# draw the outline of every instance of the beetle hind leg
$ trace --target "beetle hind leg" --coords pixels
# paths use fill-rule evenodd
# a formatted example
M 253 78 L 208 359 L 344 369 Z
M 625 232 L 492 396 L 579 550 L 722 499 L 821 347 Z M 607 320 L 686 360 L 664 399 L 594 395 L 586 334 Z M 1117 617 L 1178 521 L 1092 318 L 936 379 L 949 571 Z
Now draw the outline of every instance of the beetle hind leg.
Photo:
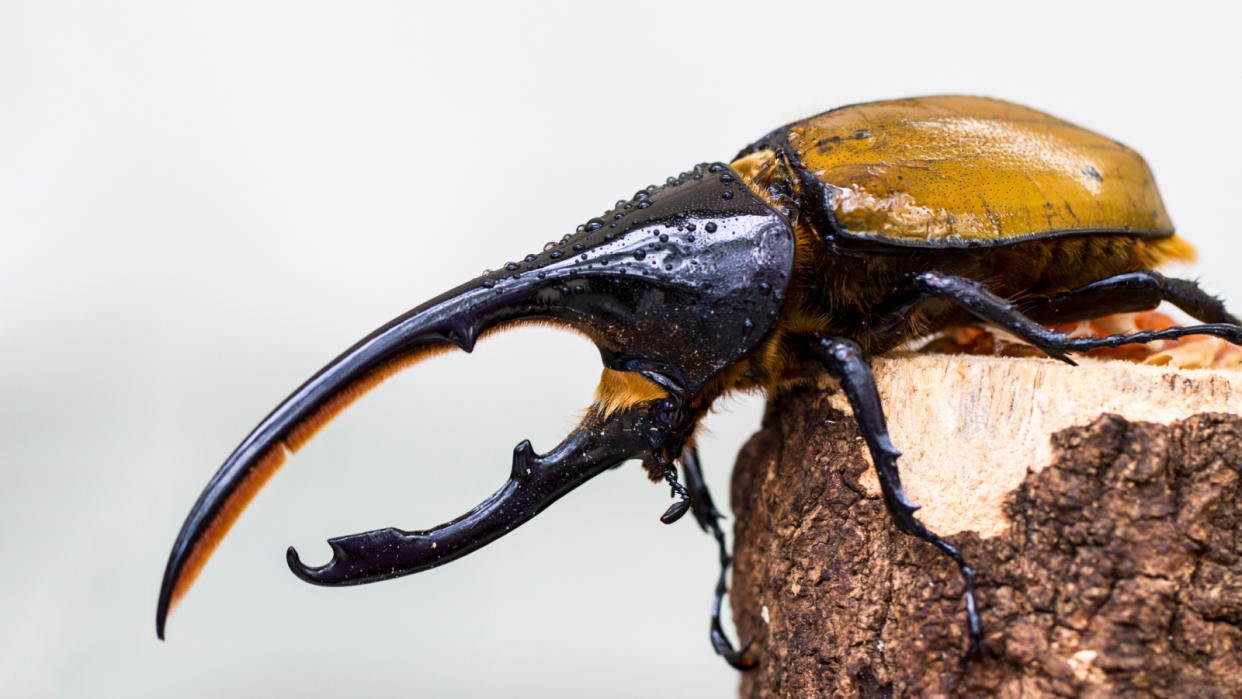
M 1074 365 L 1067 352 L 1083 352 L 1102 347 L 1113 348 L 1128 344 L 1139 344 L 1194 335 L 1211 335 L 1242 346 L 1242 328 L 1220 301 L 1203 292 L 1194 282 L 1165 278 L 1152 270 L 1111 277 L 1036 303 L 1029 315 L 1018 308 L 1017 304 L 998 296 L 979 283 L 965 278 L 933 272 L 922 273 L 910 278 L 881 324 L 885 329 L 892 327 L 898 314 L 907 314 L 928 298 L 939 297 L 953 302 L 980 318 L 1015 335 L 1054 358 Z M 1209 323 L 1102 337 L 1072 337 L 1046 327 L 1031 318 L 1060 322 L 1152 307 L 1166 299 Z
M 962 575 L 965 586 L 964 595 L 970 641 L 968 657 L 976 655 L 983 647 L 982 631 L 974 591 L 974 571 L 958 549 L 928 529 L 913 516 L 918 507 L 905 498 L 896 459 L 902 454 L 891 443 L 879 395 L 866 353 L 857 343 L 843 337 L 815 334 L 810 336 L 811 349 L 841 386 L 853 411 L 860 430 L 874 462 L 886 508 L 899 530 L 929 543 L 953 560 Z
M 1153 309 L 1163 301 L 1170 302 L 1191 316 L 1205 323 L 1240 325 L 1239 319 L 1227 310 L 1220 299 L 1207 293 L 1194 281 L 1167 277 L 1152 270 L 1141 270 L 1112 276 L 1030 304 L 1025 309 L 1027 315 L 1038 322 L 1060 323 L 1091 319 L 1107 315 Z

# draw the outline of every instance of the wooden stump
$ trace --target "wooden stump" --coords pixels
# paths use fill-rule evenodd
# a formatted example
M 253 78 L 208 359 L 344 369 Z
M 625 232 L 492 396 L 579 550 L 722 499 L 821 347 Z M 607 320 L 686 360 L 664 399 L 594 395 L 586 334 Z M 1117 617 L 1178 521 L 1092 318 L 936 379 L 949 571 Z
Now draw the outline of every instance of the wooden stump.
M 988 695 L 1013 696 L 1240 696 L 1242 688 L 1242 372 L 1175 369 L 1086 360 L 1076 369 L 1049 360 L 921 355 L 874 363 L 894 442 L 901 451 L 902 480 L 925 525 L 959 547 L 974 567 L 988 654 L 968 663 L 962 581 L 955 566 L 930 546 L 896 531 L 882 505 L 870 461 L 844 398 L 826 385 L 780 395 L 770 406 L 762 428 L 742 450 L 733 477 L 736 547 L 732 605 L 741 638 L 754 635 L 762 666 L 742 676 L 742 697 Z

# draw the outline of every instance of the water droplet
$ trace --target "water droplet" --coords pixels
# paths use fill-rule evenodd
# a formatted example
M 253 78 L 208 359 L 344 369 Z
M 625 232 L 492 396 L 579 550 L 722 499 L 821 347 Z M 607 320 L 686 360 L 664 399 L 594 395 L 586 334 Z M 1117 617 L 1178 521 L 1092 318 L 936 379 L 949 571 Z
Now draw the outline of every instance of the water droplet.
M 705 226 L 705 230 L 709 233 L 713 233 L 717 231 L 717 226 L 715 222 L 708 222 Z
M 647 254 L 645 250 L 639 249 L 634 252 L 633 256 L 637 260 L 641 260 L 645 259 L 646 255 Z
M 595 231 L 604 226 L 604 221 L 598 218 L 591 218 L 585 226 L 585 231 Z
M 726 167 L 719 163 L 715 163 L 710 165 L 708 169 L 710 173 L 716 173 L 722 171 Z
M 481 283 L 482 288 L 493 288 L 495 285 L 495 281 L 491 280 L 486 280 Z
M 687 235 L 686 238 L 687 242 L 691 243 L 695 242 L 695 236 L 693 235 Z
M 646 190 L 640 190 L 635 193 L 633 198 L 636 200 L 641 200 L 646 199 L 649 195 Z
M 551 259 L 557 259 L 561 258 L 564 254 L 561 250 L 553 250 L 550 254 Z
M 537 278 L 542 279 L 546 278 L 546 272 L 540 271 L 538 272 L 537 273 Z
M 584 293 L 584 288 L 582 284 L 577 284 L 573 286 L 573 292 L 579 294 Z
M 669 240 L 669 235 L 666 233 L 661 233 L 659 236 L 659 240 L 662 242 L 668 242 Z
M 750 318 L 746 318 L 743 322 L 743 327 L 748 330 L 753 328 L 754 325 Z
M 722 197 L 723 199 L 728 200 L 732 199 L 734 195 L 732 191 L 726 191 L 722 193 Z
M 536 256 L 532 254 L 529 254 L 524 257 L 524 261 L 527 262 L 531 262 L 535 260 Z
M 576 252 L 581 251 L 585 249 L 585 245 L 581 243 L 580 243 L 573 245 L 573 250 Z
M 626 200 L 622 200 L 618 199 L 615 203 L 613 208 L 619 208 L 623 207 L 626 203 Z
M 697 228 L 696 224 L 694 223 L 688 223 L 686 226 L 687 230 L 692 232 L 696 230 Z
M 547 242 L 543 247 L 543 250 L 546 251 L 550 250 L 555 247 L 555 243 L 550 241 L 551 242 Z
M 771 289 L 771 285 L 766 282 L 759 282 L 757 286 L 760 292 L 765 295 L 769 293 Z
M 638 204 L 638 208 L 641 209 L 645 209 L 651 206 L 651 202 L 649 201 L 643 201 Z
M 520 266 L 516 263 L 510 262 L 505 265 L 505 269 L 509 271 L 514 271 L 518 270 Z
M 674 268 L 672 264 L 667 264 L 663 267 L 666 271 L 670 271 Z
M 723 183 L 730 183 L 734 181 L 734 177 L 730 174 L 726 172 L 720 175 L 719 181 Z
M 624 214 L 619 212 L 614 215 L 614 219 L 621 220 L 624 216 Z

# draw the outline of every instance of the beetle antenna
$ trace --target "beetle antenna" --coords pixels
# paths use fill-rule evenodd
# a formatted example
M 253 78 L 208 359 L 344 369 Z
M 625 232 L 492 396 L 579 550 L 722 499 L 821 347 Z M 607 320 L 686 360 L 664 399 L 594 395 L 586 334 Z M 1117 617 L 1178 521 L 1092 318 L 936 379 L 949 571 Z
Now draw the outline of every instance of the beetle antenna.
M 677 521 L 690 509 L 691 503 L 690 492 L 679 482 L 676 470 L 668 459 L 661 451 L 657 451 L 653 456 L 663 473 L 663 477 L 671 489 L 670 496 L 680 496 L 679 500 L 671 505 L 660 518 L 663 523 L 671 524 Z

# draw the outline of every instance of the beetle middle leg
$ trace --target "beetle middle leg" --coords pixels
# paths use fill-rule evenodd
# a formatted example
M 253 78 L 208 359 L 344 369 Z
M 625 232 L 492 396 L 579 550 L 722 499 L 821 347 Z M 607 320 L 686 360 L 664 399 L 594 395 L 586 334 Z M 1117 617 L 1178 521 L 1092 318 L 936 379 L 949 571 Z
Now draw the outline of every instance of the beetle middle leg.
M 1001 298 L 974 280 L 929 271 L 913 276 L 889 298 L 872 330 L 881 346 L 900 338 L 907 318 L 934 297 L 951 301 L 986 321 L 1020 337 L 1052 357 L 1074 364 L 1066 353 L 1201 334 L 1215 335 L 1236 344 L 1242 344 L 1242 328 L 1220 301 L 1189 281 L 1167 278 L 1153 271 L 1146 270 L 1113 276 L 1028 305 L 1026 313 L 1014 302 Z M 876 466 L 886 507 L 899 529 L 933 544 L 957 563 L 966 582 L 966 601 L 972 653 L 981 647 L 982 635 L 973 592 L 973 571 L 956 548 L 925 528 L 913 515 L 917 507 L 904 496 L 895 459 L 901 454 L 890 441 L 877 389 L 865 353 L 857 343 L 841 337 L 818 335 L 812 337 L 812 349 L 844 390 Z M 1046 322 L 1064 322 L 1152 308 L 1166 299 L 1207 324 L 1103 337 L 1072 338 L 1039 324 L 1033 317 Z
M 893 445 L 889 436 L 878 390 L 865 351 L 854 341 L 842 337 L 816 334 L 810 336 L 811 349 L 822 362 L 831 376 L 839 382 L 852 409 L 875 466 L 886 508 L 900 531 L 929 542 L 956 563 L 966 585 L 964 594 L 971 642 L 969 654 L 973 655 L 982 649 L 982 632 L 974 592 L 974 572 L 958 549 L 928 529 L 913 516 L 918 507 L 908 500 L 901 485 L 897 459 L 901 454 Z

